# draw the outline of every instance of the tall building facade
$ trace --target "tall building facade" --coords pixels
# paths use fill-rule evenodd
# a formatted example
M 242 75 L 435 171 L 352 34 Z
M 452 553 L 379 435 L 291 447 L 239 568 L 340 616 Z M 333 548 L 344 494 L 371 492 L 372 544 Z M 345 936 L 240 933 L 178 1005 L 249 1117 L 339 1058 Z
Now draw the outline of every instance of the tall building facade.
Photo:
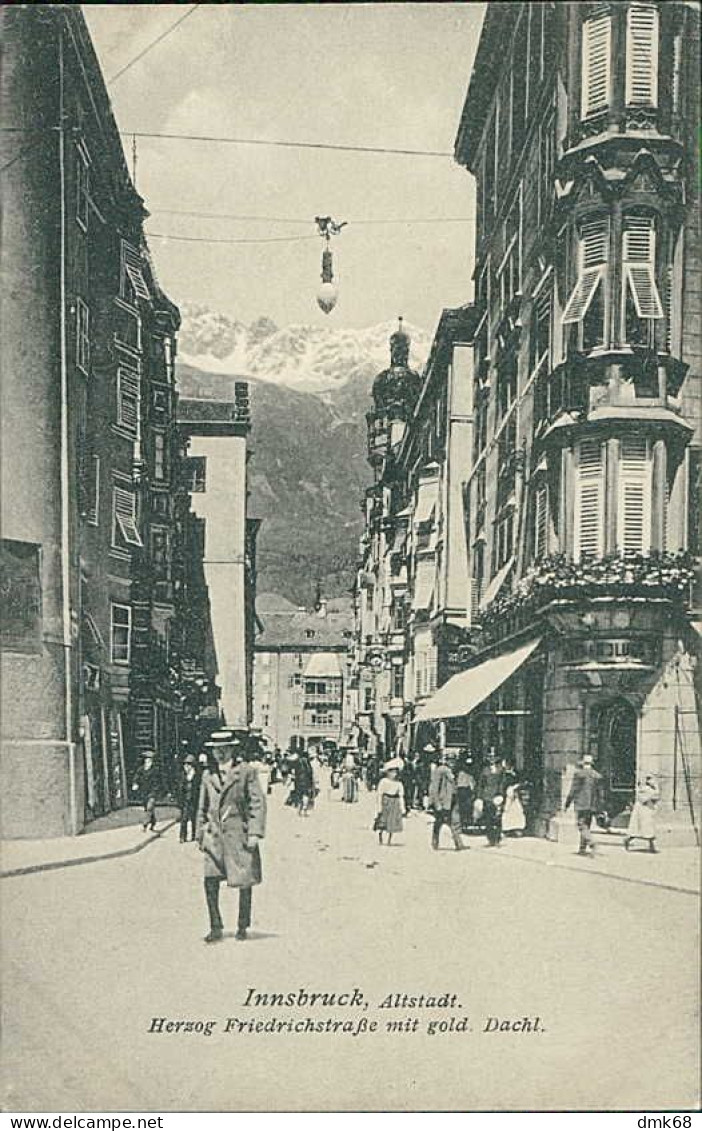
M 229 727 L 247 727 L 252 717 L 253 648 L 255 629 L 255 548 L 259 522 L 247 516 L 248 490 L 247 468 L 248 462 L 247 440 L 251 426 L 249 388 L 246 382 L 221 378 L 213 385 L 210 379 L 193 369 L 180 374 L 178 417 L 181 433 L 187 442 L 184 481 L 195 515 L 204 522 L 204 576 L 208 592 L 220 691 L 219 705 L 223 719 Z
M 79 6 L 19 5 L 2 10 L 3 66 L 3 189 L 2 591 L 1 626 L 4 836 L 44 836 L 79 832 L 85 821 L 125 804 L 141 749 L 155 748 L 167 790 L 172 783 L 183 698 L 178 655 L 172 647 L 183 583 L 184 496 L 179 488 L 183 445 L 177 427 L 174 364 L 179 313 L 160 288 L 143 235 L 144 205 L 131 180 L 100 69 Z
M 453 490 L 442 489 L 451 444 L 431 451 L 424 437 L 439 434 L 423 407 L 446 395 L 452 384 L 437 362 L 445 329 L 440 325 L 419 395 L 404 412 L 399 441 L 383 447 L 382 408 L 375 393 L 370 425 L 383 457 L 370 453 L 379 473 L 370 493 L 357 594 L 359 711 L 380 722 L 377 698 L 396 656 L 404 656 L 404 687 L 397 678 L 391 711 L 412 719 L 408 743 L 418 745 L 427 733 L 446 745 L 470 744 L 478 760 L 493 745 L 531 782 L 537 828 L 554 837 L 565 835 L 562 810 L 573 766 L 584 753 L 592 753 L 604 780 L 606 809 L 622 821 L 641 775 L 653 771 L 661 784 L 660 822 L 684 838 L 699 822 L 701 767 L 699 707 L 700 562 L 700 230 L 697 147 L 699 10 L 689 3 L 489 4 L 455 145 L 456 160 L 477 178 L 474 300 L 460 337 L 473 350 L 457 384 L 464 423 Z M 449 656 L 456 674 L 428 648 L 442 600 L 437 568 L 454 528 L 449 517 L 434 525 L 444 503 L 461 489 L 464 515 L 465 615 L 448 602 L 461 627 Z M 391 562 L 399 591 L 407 584 L 404 612 L 381 576 Z

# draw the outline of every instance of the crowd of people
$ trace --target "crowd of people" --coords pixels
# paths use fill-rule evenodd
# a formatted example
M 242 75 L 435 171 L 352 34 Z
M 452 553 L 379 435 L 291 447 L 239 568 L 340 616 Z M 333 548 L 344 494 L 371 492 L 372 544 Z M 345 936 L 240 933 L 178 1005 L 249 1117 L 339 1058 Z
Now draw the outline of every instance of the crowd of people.
M 384 760 L 379 752 L 371 754 L 355 745 L 341 747 L 333 743 L 295 743 L 285 752 L 264 742 L 261 733 L 248 729 L 214 732 L 197 755 L 188 752 L 182 759 L 178 794 L 180 842 L 197 841 L 204 856 L 204 888 L 210 928 L 205 941 L 214 943 L 224 936 L 219 897 L 221 883 L 240 889 L 237 939 L 245 939 L 251 921 L 252 889 L 263 878 L 258 843 L 265 833 L 266 799 L 277 785 L 285 792 L 285 804 L 294 808 L 302 819 L 309 816 L 319 795 L 321 772 L 327 773 L 330 790 L 346 806 L 358 802 L 362 787 L 376 795 L 374 826 L 380 844 L 390 845 L 409 816 L 422 812 L 430 818 L 430 848 L 439 850 L 442 831 L 446 827 L 457 852 L 466 849 L 465 835 L 482 831 L 489 847 L 499 847 L 504 836 L 520 836 L 530 830 L 532 785 L 520 777 L 511 762 L 492 748 L 481 758 L 465 748 L 452 755 L 428 741 L 420 751 Z M 564 808 L 575 810 L 581 855 L 595 854 L 592 826 L 603 817 L 603 780 L 586 753 L 573 773 Z M 627 851 L 635 840 L 644 840 L 651 852 L 657 852 L 655 814 L 660 795 L 655 778 L 649 774 L 640 784 L 630 812 L 623 842 Z M 142 804 L 144 831 L 156 829 L 161 777 L 153 750 L 144 751 L 132 787 L 133 798 Z

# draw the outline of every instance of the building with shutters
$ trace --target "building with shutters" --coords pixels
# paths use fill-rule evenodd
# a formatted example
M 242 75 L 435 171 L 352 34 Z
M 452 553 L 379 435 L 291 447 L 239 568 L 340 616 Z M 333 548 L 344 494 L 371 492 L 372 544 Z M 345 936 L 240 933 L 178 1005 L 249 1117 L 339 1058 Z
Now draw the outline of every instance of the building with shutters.
M 390 743 L 418 750 L 429 737 L 447 748 L 470 745 L 478 764 L 491 746 L 513 762 L 530 787 L 533 827 L 556 838 L 574 831 L 561 812 L 574 766 L 583 753 L 593 753 L 605 783 L 605 806 L 615 823 L 625 824 L 638 779 L 653 771 L 661 784 L 661 824 L 682 839 L 698 826 L 701 770 L 699 707 L 699 453 L 701 440 L 699 228 L 695 127 L 699 87 L 693 45 L 699 40 L 698 10 L 686 3 L 548 4 L 489 5 L 456 142 L 456 160 L 477 178 L 474 305 L 443 313 L 422 379 L 402 365 L 400 351 L 374 385 L 368 451 L 376 479 L 368 493 L 356 589 L 356 638 L 352 671 L 360 728 Z
M 563 836 L 562 805 L 574 763 L 591 751 L 604 778 L 608 812 L 623 823 L 639 777 L 653 771 L 661 786 L 661 822 L 682 835 L 700 819 L 700 729 L 694 677 L 700 627 L 700 590 L 694 579 L 699 557 L 699 473 L 702 432 L 700 369 L 700 221 L 697 152 L 699 10 L 695 4 L 621 3 L 489 4 L 456 141 L 455 159 L 477 179 L 472 449 L 465 484 L 466 545 L 471 597 L 468 619 L 471 652 L 466 671 L 447 683 L 420 712 L 427 721 L 462 722 L 465 738 L 479 755 L 494 745 L 531 781 L 539 828 Z
M 353 719 L 349 711 L 348 661 L 353 633 L 352 602 L 347 598 L 319 599 L 315 609 L 298 608 L 279 595 L 261 595 L 257 605 L 259 630 L 254 649 L 253 720 L 270 744 L 284 751 L 298 745 L 320 745 L 325 742 L 339 744 L 345 739 Z
M 144 205 L 130 177 L 100 69 L 79 6 L 16 5 L 2 10 L 4 123 L 13 128 L 2 135 L 3 191 L 3 329 L 1 618 L 3 835 L 44 836 L 79 832 L 85 822 L 127 803 L 140 750 L 155 748 L 168 789 L 184 699 L 180 686 L 180 658 L 174 647 L 183 583 L 183 543 L 188 497 L 179 488 L 183 443 L 175 425 L 176 397 L 174 362 L 179 313 L 160 288 L 143 235 Z
M 356 715 L 363 742 L 381 741 L 386 749 L 416 749 L 428 737 L 435 737 L 431 723 L 420 725 L 421 712 L 436 690 L 461 666 L 462 651 L 467 645 L 470 592 L 462 491 L 470 470 L 473 428 L 473 306 L 443 311 L 422 376 L 408 368 L 409 340 L 401 326 L 391 339 L 391 366 L 378 375 L 373 386 L 373 406 L 367 415 L 369 460 L 376 480 L 365 494 L 365 529 L 361 539 L 355 595 L 356 639 L 352 672 L 357 701 Z

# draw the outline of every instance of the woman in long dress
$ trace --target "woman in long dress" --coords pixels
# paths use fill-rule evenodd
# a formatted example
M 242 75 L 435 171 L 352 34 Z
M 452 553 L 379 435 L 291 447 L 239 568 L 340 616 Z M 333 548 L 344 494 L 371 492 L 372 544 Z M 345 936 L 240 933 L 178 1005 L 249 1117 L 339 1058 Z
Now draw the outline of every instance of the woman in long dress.
M 505 767 L 506 780 L 505 797 L 502 814 L 502 832 L 521 836 L 526 826 L 526 818 L 520 796 L 520 784 L 511 763 L 507 763 Z
M 403 831 L 403 814 L 405 810 L 405 800 L 403 783 L 398 777 L 403 764 L 400 758 L 391 760 L 383 766 L 383 776 L 378 786 L 377 794 L 378 810 L 375 825 L 378 832 L 380 844 L 383 844 L 383 834 L 387 833 L 389 846 L 394 833 Z
M 356 761 L 353 753 L 349 751 L 344 759 L 343 768 L 341 779 L 342 789 L 342 802 L 352 803 L 357 801 L 357 792 Z
M 624 841 L 624 847 L 628 850 L 633 839 L 640 839 L 647 840 L 649 845 L 649 852 L 657 853 L 655 812 L 660 796 L 660 792 L 655 777 L 649 773 L 646 777 L 643 785 L 639 787 Z

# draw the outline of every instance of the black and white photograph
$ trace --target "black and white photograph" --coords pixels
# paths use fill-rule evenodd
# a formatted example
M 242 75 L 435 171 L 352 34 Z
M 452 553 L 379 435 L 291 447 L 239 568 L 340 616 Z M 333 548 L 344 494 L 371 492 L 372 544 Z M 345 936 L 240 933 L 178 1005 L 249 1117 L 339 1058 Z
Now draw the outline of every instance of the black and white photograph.
M 689 0 L 376 3 L 7 4 L 0 10 L 1 532 L 0 546 L 2 1111 L 8 1113 L 140 1112 L 143 1127 L 168 1127 L 168 1113 L 671 1113 L 687 1128 L 700 1108 L 700 826 L 702 802 L 702 239 L 700 201 L 700 4 Z

